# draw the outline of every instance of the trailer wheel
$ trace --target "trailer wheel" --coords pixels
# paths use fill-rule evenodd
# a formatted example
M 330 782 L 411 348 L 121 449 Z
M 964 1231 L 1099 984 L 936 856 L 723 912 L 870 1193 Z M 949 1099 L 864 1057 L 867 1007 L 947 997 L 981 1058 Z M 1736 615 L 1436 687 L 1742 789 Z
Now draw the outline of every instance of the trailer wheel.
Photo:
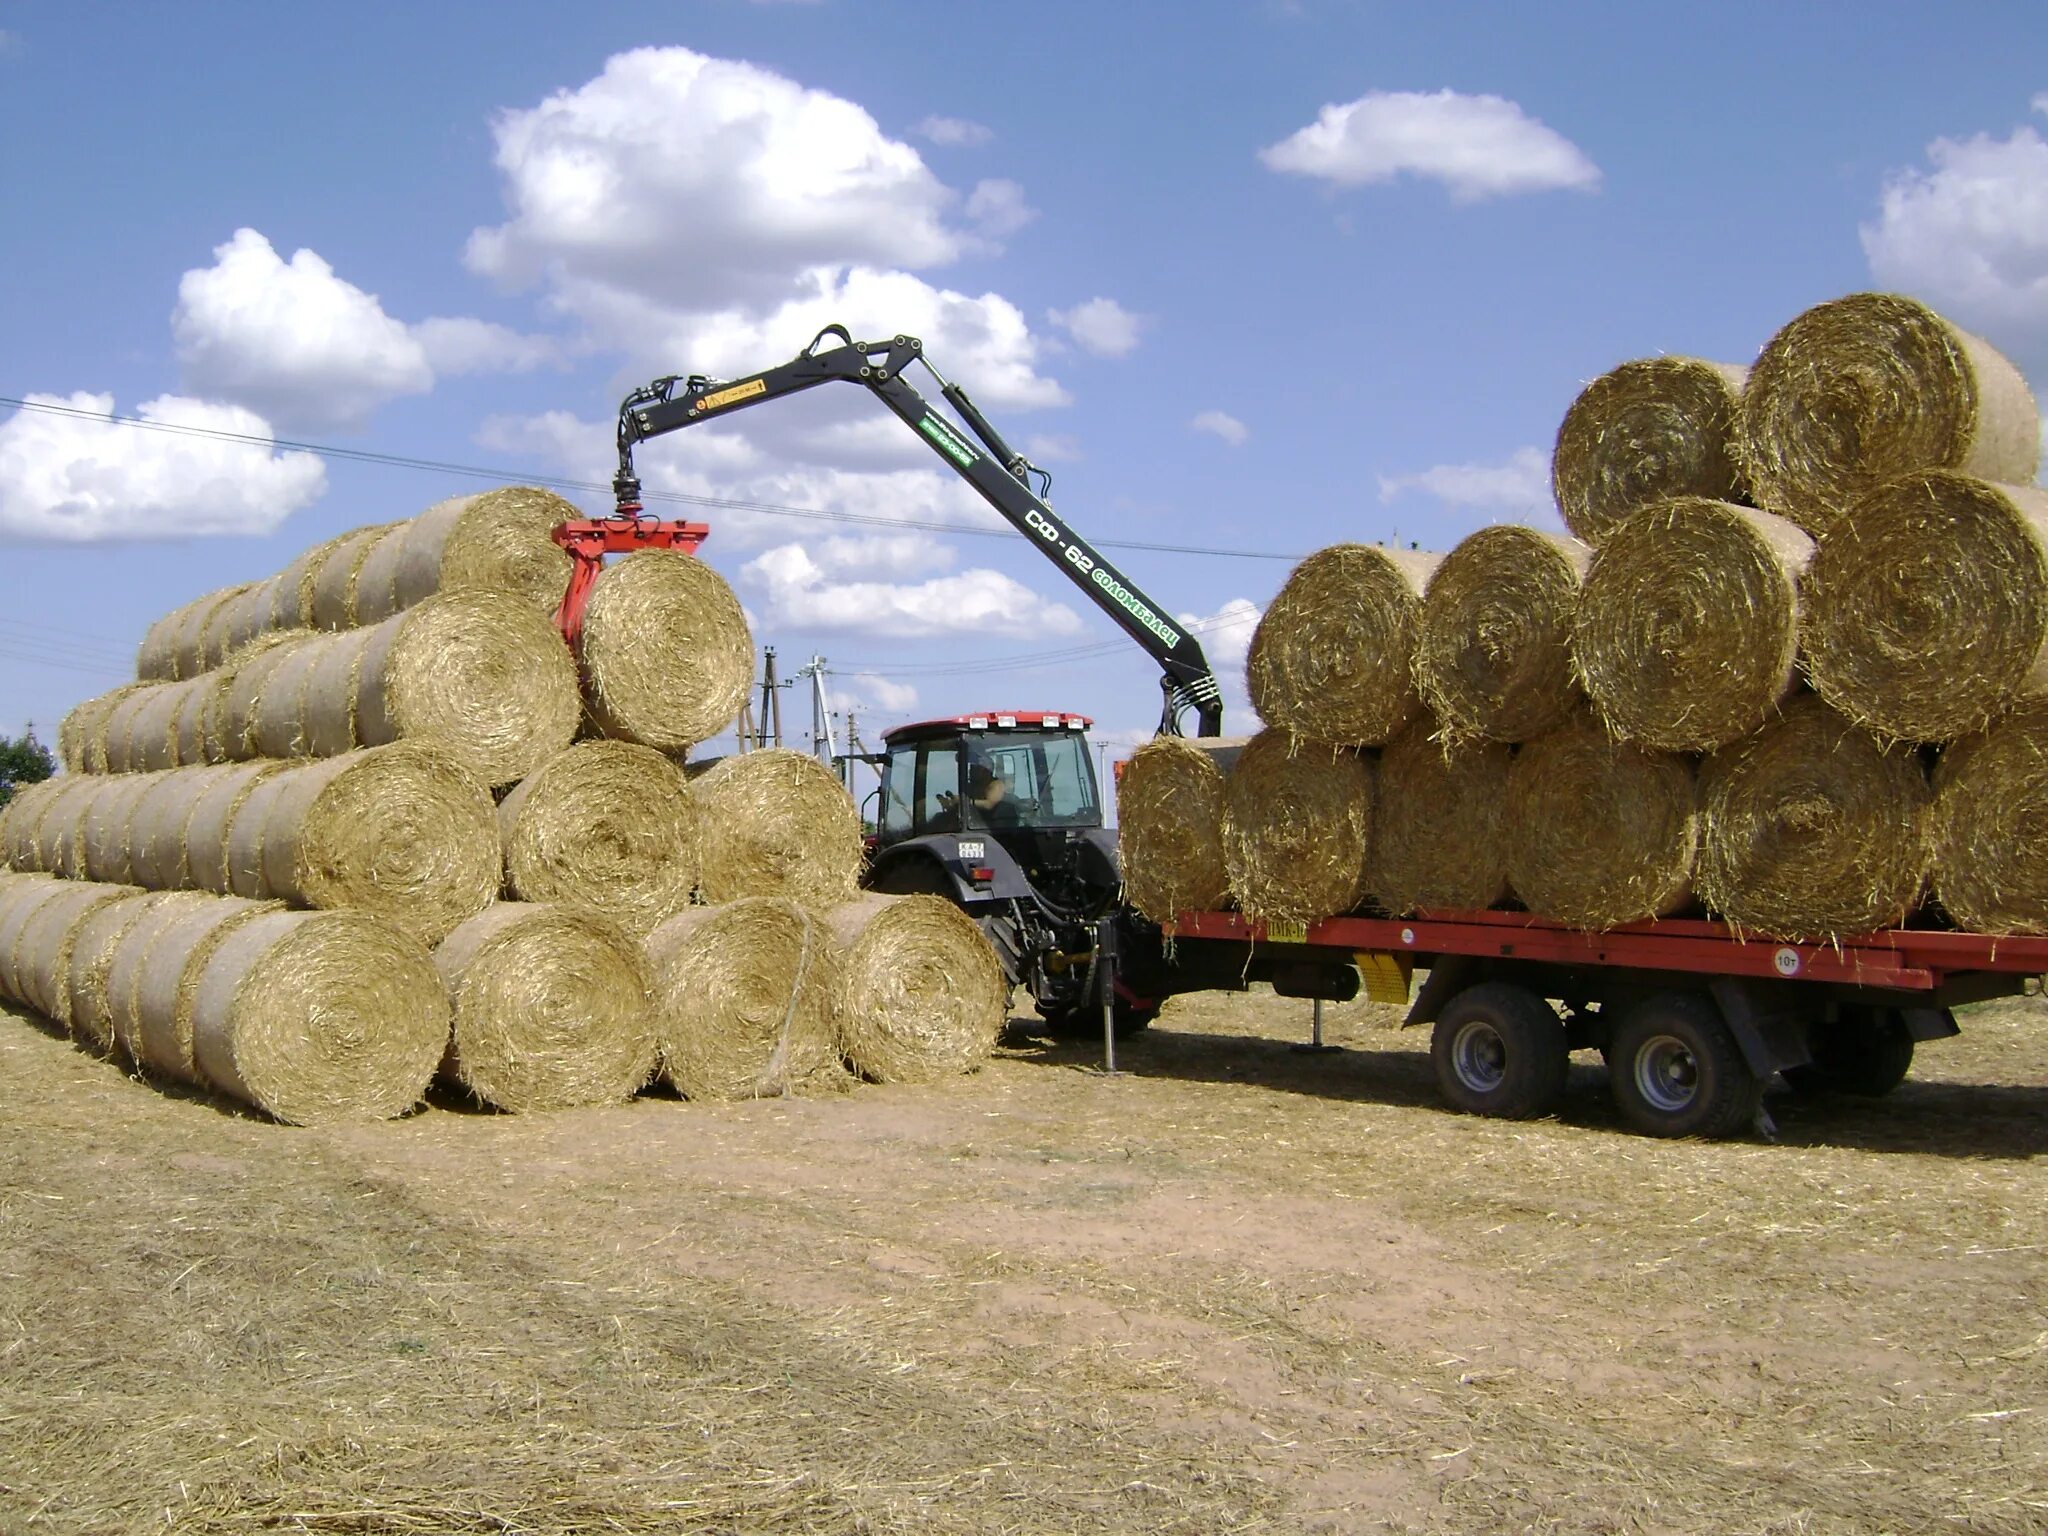
M 1815 1024 L 1811 1040 L 1812 1060 L 1808 1065 L 1786 1069 L 1782 1075 L 1788 1085 L 1801 1092 L 1836 1092 L 1865 1097 L 1883 1097 L 1906 1078 L 1914 1057 L 1915 1043 L 1900 1011 L 1889 1007 L 1845 1006 L 1837 1020 Z
M 1610 1053 L 1610 1081 L 1619 1107 L 1634 1129 L 1652 1136 L 1718 1138 L 1733 1134 L 1753 1123 L 1761 1098 L 1762 1084 L 1750 1068 L 1716 1004 L 1700 993 L 1667 992 L 1648 998 L 1628 1012 L 1616 1030 Z
M 1504 983 L 1485 983 L 1456 994 L 1442 1009 L 1433 1030 L 1431 1053 L 1441 1092 L 1452 1105 L 1465 1112 L 1510 1119 L 1534 1118 L 1550 1112 L 1564 1089 L 1569 1065 L 1564 1026 L 1550 1004 L 1526 988 Z

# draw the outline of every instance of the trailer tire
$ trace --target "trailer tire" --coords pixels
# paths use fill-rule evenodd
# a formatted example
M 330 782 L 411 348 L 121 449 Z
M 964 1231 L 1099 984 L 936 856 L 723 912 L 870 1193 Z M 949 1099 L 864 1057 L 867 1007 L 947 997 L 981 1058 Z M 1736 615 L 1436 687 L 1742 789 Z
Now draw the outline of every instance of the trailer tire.
M 1527 988 L 1505 983 L 1482 983 L 1459 992 L 1442 1007 L 1433 1030 L 1431 1054 L 1441 1093 L 1458 1110 L 1497 1118 L 1530 1119 L 1550 1113 L 1564 1090 L 1569 1064 L 1564 1025 L 1550 1004 Z
M 1617 1028 L 1610 1052 L 1610 1081 L 1620 1110 L 1635 1130 L 1651 1136 L 1717 1138 L 1733 1135 L 1753 1123 L 1761 1100 L 1762 1083 L 1752 1071 L 1736 1039 L 1712 999 L 1701 993 L 1668 992 L 1649 997 L 1628 1012 Z
M 1812 1060 L 1806 1065 L 1787 1069 L 1781 1074 L 1788 1085 L 1801 1092 L 1835 1092 L 1869 1098 L 1883 1097 L 1901 1084 L 1910 1071 L 1915 1049 L 1914 1039 L 1898 1008 L 1855 1006 L 1844 1008 L 1839 1019 L 1815 1024 L 1811 1040 Z

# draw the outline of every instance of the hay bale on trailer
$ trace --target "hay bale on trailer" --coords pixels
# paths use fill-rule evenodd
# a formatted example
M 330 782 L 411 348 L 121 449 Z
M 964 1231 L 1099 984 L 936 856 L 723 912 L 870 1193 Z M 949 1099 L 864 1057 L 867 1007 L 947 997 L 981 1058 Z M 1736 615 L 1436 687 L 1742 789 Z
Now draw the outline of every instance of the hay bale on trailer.
M 700 887 L 704 901 L 716 904 L 754 896 L 787 897 L 821 908 L 848 901 L 855 895 L 864 854 L 859 810 L 832 772 L 815 757 L 777 747 L 723 758 L 691 780 L 700 831 Z
M 1874 737 L 1850 724 L 1813 695 L 1804 695 L 1761 731 L 1708 756 L 1699 771 L 1700 838 L 1694 879 L 1702 903 L 1737 927 L 1792 940 L 1835 939 L 1901 923 L 1918 905 L 1929 863 L 1927 815 L 1931 797 L 1925 770 L 1912 750 L 1885 751 Z
M 850 1082 L 841 1061 L 838 1011 L 842 995 L 841 962 L 831 929 L 797 902 L 781 898 L 757 897 L 683 911 L 661 924 L 648 940 L 662 1073 L 681 1095 L 696 1101 L 814 1094 L 844 1088 Z M 948 1042 L 957 1020 L 939 1020 Z M 954 1060 L 967 1054 L 965 1047 L 947 1043 Z
M 2048 700 L 2031 699 L 1980 732 L 1957 741 L 1942 752 L 1933 775 L 1934 804 L 1928 823 L 1933 887 L 1942 908 L 1964 929 L 1995 934 L 2048 934 Z
M 1694 770 L 1688 759 L 1613 740 L 1587 710 L 1563 728 L 1521 746 L 1509 770 L 1505 835 L 1509 880 L 1515 894 L 1533 912 L 1572 925 L 1598 930 L 1676 913 L 1689 906 L 1698 827 Z
M 467 919 L 444 938 L 432 957 L 453 1005 L 453 1029 L 441 1072 L 482 1102 L 506 1111 L 541 1111 L 624 1100 L 643 1086 L 656 1068 L 656 1014 L 649 996 L 648 960 L 636 938 L 594 909 L 503 901 Z
M 1796 316 L 1768 342 L 1749 375 L 1740 412 L 1740 442 L 1745 471 L 1758 503 L 1820 537 L 1855 511 L 1862 496 L 1902 474 L 1929 469 L 1953 469 L 1988 480 L 2022 483 L 2033 479 L 2039 464 L 2041 419 L 2027 384 L 2014 365 L 1987 342 L 1950 324 L 1919 302 L 1893 294 L 1863 293 L 1823 303 Z
M 1441 556 L 1342 543 L 1316 552 L 1297 565 L 1260 620 L 1247 655 L 1247 680 L 1253 706 L 1266 726 L 1333 745 L 1377 746 L 1391 739 L 1420 708 L 1411 672 L 1424 590 Z
M 1595 712 L 1612 735 L 1661 751 L 1706 751 L 1734 741 L 1765 724 L 1798 685 L 1801 580 L 1814 555 L 1814 542 L 1790 522 L 1755 510 L 1701 498 L 1672 498 L 1637 510 L 1612 528 L 1593 557 L 1578 604 L 1572 643 L 1573 668 Z
M 1364 862 L 1372 830 L 1375 795 L 1371 762 L 1354 751 L 1268 729 L 1248 742 L 1225 778 L 1223 844 L 1230 891 L 1239 909 L 1253 918 L 1282 922 L 1310 922 L 1353 910 L 1364 897 Z
M 1212 909 L 1227 901 L 1230 883 L 1224 853 L 1225 774 L 1211 751 L 1178 736 L 1159 736 L 1138 748 L 1124 765 L 1116 786 L 1119 858 L 1125 899 L 1136 911 L 1157 922 L 1169 925 L 1179 912 Z
M 876 1082 L 927 1083 L 974 1070 L 989 1056 L 1006 1021 L 1009 989 L 999 960 L 977 924 L 949 901 L 930 895 L 884 896 L 870 893 L 827 914 L 825 920 L 840 951 L 839 1037 L 842 1054 L 857 1074 Z
M 700 851 L 699 803 L 683 770 L 664 754 L 634 743 L 590 739 L 565 748 L 520 782 L 496 808 L 508 892 L 523 902 L 567 902 L 602 910 L 635 934 L 643 935 L 687 906 L 698 883 Z
M 1593 546 L 1636 507 L 1669 497 L 1688 496 L 1728 502 L 1746 499 L 1737 435 L 1740 399 L 1747 368 L 1674 355 L 1627 361 L 1597 378 L 1576 397 L 1559 427 L 1552 459 L 1552 487 L 1558 507 L 1573 533 Z
M 753 667 L 753 643 L 738 599 L 716 571 L 685 552 L 647 548 L 613 562 L 598 576 L 586 608 L 580 642 L 591 724 L 600 733 L 674 753 L 685 752 L 732 724 L 745 698 Z
M 1509 892 L 1504 822 L 1511 749 L 1504 743 L 1481 740 L 1453 748 L 1434 739 L 1430 719 L 1422 717 L 1411 723 L 1380 755 L 1363 879 L 1366 896 L 1390 915 L 1407 915 L 1423 908 L 1484 909 L 1503 901 Z
M 358 573 L 355 586 L 355 623 L 374 624 L 439 592 L 490 590 L 520 595 L 540 613 L 551 615 L 563 600 L 572 560 L 551 538 L 554 526 L 583 517 L 578 507 L 553 493 L 536 487 L 510 486 L 441 501 L 408 522 L 395 525 L 378 540 Z
M 2032 487 L 1993 484 L 1951 471 L 1907 474 L 1862 497 L 1850 518 L 1821 540 L 1806 588 L 1806 662 L 1812 684 L 1839 712 L 1883 737 L 1922 742 L 1943 742 L 1981 729 L 2022 698 L 2048 693 L 2048 492 Z
M 1445 556 L 1426 585 L 1412 666 L 1417 692 L 1445 740 L 1454 743 L 1472 736 L 1517 743 L 1558 727 L 1569 717 L 1578 697 L 1570 663 L 1570 638 L 1590 551 L 1579 541 L 1516 525 L 1496 525 L 1476 530 Z

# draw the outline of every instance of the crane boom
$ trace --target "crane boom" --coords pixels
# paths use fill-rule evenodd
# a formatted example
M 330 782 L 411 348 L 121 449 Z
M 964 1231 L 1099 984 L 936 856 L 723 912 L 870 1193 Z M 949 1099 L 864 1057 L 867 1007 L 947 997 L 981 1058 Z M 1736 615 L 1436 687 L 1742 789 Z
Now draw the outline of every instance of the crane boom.
M 1057 515 L 1043 496 L 1050 479 L 1007 444 L 959 385 L 947 382 L 924 357 L 920 339 L 902 334 L 879 342 L 855 342 L 844 326 L 826 326 L 795 359 L 733 381 L 681 375 L 661 378 L 627 396 L 618 421 L 619 470 L 613 486 L 620 516 L 638 515 L 642 491 L 633 467 L 633 449 L 640 441 L 827 383 L 841 381 L 864 385 L 1154 659 L 1162 669 L 1162 734 L 1180 734 L 1180 716 L 1192 708 L 1202 737 L 1221 734 L 1221 694 L 1200 644 L 1183 626 Z M 979 441 L 978 447 L 902 375 L 912 363 L 921 363 L 939 384 L 943 397 Z M 822 349 L 820 344 L 835 336 L 840 344 Z

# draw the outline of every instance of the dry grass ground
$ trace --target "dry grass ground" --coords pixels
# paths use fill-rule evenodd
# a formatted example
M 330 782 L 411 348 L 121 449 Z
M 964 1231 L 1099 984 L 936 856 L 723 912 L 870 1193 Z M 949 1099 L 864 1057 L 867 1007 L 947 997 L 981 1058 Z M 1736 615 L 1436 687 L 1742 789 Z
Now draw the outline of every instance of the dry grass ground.
M 1457 1118 L 1436 1108 L 1423 1035 L 1364 1004 L 1328 1010 L 1338 1055 L 1292 1055 L 1308 1006 L 1262 997 L 1181 999 L 1106 1079 L 1088 1051 L 1017 1036 L 983 1074 L 933 1088 L 871 1088 L 835 1100 L 702 1105 L 650 1097 L 621 1108 L 512 1119 L 436 1107 L 394 1125 L 295 1131 L 141 1087 L 26 1020 L 0 1023 L 0 1532 L 794 1532 L 2026 1532 L 2048 1524 L 2048 1010 L 2031 1002 L 1975 1010 L 1887 1104 L 1774 1099 L 1779 1143 L 1655 1144 L 1620 1130 L 1596 1066 L 1578 1068 L 1565 1117 L 1524 1126 Z

